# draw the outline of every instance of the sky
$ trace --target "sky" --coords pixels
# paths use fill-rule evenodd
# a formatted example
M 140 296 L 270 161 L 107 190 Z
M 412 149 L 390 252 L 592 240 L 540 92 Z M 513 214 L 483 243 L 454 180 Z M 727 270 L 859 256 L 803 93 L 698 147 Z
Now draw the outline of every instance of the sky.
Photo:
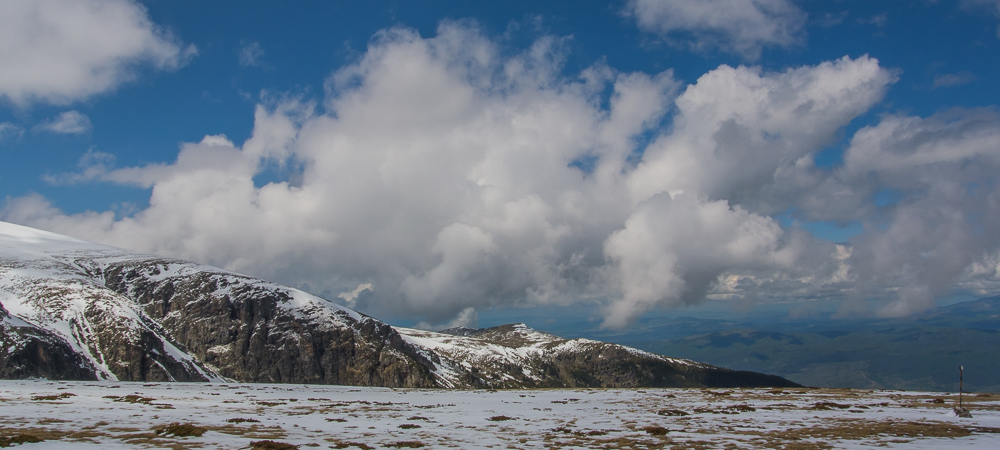
M 274 2 L 131 0 L 16 0 L 0 4 L 0 219 L 116 246 L 204 263 L 290 285 L 396 323 L 432 328 L 478 324 L 495 315 L 586 316 L 604 329 L 622 330 L 654 314 L 729 304 L 733 311 L 764 310 L 784 314 L 898 317 L 920 312 L 948 300 L 1000 294 L 1000 86 L 1000 1 L 715 0 Z

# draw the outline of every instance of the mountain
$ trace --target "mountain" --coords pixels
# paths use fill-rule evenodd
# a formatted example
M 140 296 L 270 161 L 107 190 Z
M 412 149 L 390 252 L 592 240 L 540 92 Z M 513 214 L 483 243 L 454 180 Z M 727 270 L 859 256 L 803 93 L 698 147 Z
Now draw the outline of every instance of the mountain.
M 500 388 L 535 387 L 723 387 L 792 386 L 796 385 L 778 377 L 752 372 L 727 370 L 693 361 L 667 357 L 620 345 L 584 339 L 567 339 L 534 330 L 521 323 L 482 329 L 456 328 L 437 333 L 403 328 L 397 328 L 406 341 L 421 349 L 433 363 L 445 386 L 484 386 Z
M 731 370 L 658 355 L 618 345 L 582 339 L 566 340 L 516 324 L 482 330 L 451 330 L 445 334 L 396 327 L 302 291 L 204 265 L 124 250 L 11 224 L 0 222 L 0 378 L 97 379 L 131 381 L 220 381 L 336 384 L 401 387 L 500 388 L 536 387 L 743 386 L 791 386 L 795 384 L 775 376 Z
M 82 360 L 79 366 L 93 378 L 132 381 L 212 381 L 228 379 L 250 382 L 285 382 L 429 387 L 436 385 L 426 363 L 389 325 L 306 293 L 212 267 L 122 250 L 9 224 L 0 224 L 0 301 L 10 316 L 4 323 L 21 334 L 38 333 L 37 346 L 68 349 Z M 46 372 L 39 364 L 33 376 L 79 378 L 68 374 Z M 5 344 L 25 342 L 8 333 L 3 336 Z

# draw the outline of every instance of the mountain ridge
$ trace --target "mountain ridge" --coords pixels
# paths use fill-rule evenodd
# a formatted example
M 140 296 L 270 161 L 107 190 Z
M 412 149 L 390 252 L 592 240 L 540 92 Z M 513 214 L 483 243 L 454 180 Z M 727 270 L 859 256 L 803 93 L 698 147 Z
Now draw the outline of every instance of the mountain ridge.
M 579 339 L 571 340 L 533 330 L 521 324 L 469 331 L 474 337 L 393 327 L 379 320 L 299 290 L 209 266 L 130 251 L 0 222 L 0 303 L 3 307 L 0 341 L 9 351 L 0 354 L 0 376 L 18 378 L 37 376 L 65 379 L 83 378 L 128 381 L 225 381 L 336 384 L 400 387 L 501 388 L 545 387 L 746 386 L 791 386 L 795 384 L 778 377 L 738 371 L 662 356 L 615 344 Z

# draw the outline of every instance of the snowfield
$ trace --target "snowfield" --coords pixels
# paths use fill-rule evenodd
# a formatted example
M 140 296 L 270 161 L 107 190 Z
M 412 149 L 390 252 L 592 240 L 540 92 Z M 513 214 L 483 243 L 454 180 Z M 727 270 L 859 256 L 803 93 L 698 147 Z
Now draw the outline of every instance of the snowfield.
M 0 444 L 22 435 L 45 440 L 24 445 L 25 449 L 74 448 L 253 448 L 253 442 L 269 441 L 307 448 L 454 448 L 468 449 L 591 448 L 622 449 L 793 448 L 797 449 L 872 448 L 940 449 L 945 448 L 1000 449 L 1000 394 L 966 395 L 966 401 L 975 418 L 961 419 L 951 412 L 958 395 L 918 392 L 815 389 L 630 389 L 456 390 L 365 388 L 340 386 L 180 383 L 61 382 L 42 380 L 0 381 Z M 201 436 L 184 436 L 184 430 L 201 432 Z M 192 425 L 169 429 L 170 424 Z

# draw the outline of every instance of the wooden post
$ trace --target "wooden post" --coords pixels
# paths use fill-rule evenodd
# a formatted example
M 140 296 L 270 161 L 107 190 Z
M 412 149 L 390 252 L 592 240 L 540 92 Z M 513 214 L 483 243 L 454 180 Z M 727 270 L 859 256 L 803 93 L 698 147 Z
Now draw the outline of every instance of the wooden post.
M 967 418 L 971 418 L 973 417 L 971 413 L 968 409 L 964 408 L 963 401 L 963 395 L 964 393 L 963 384 L 964 366 L 960 366 L 960 372 L 959 395 L 959 403 L 958 407 L 954 408 L 954 412 L 958 417 Z

